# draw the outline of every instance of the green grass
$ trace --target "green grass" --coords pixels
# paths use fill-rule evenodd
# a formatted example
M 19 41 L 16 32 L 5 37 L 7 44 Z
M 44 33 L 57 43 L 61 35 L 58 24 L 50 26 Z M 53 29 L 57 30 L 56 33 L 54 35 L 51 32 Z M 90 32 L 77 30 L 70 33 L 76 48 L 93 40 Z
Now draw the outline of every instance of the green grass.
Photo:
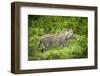
M 87 40 L 88 35 L 87 34 L 88 29 L 87 26 L 87 22 L 88 22 L 86 17 L 72 17 L 56 16 L 49 16 L 29 15 L 28 18 L 28 60 L 45 60 L 62 59 L 74 59 L 83 58 L 87 58 L 88 53 L 87 48 L 88 50 L 87 45 L 88 41 Z M 47 50 L 42 53 L 40 49 L 39 48 L 39 43 L 40 37 L 46 34 L 50 34 L 63 33 L 67 28 L 71 28 L 73 31 L 75 35 L 76 36 L 72 38 L 67 41 L 64 46 L 49 47 Z
M 47 50 L 42 53 L 39 49 L 35 51 L 32 52 L 32 56 L 29 57 L 29 60 L 43 60 L 58 59 L 71 59 L 74 58 L 72 59 L 79 58 L 86 58 L 87 56 L 87 49 L 83 49 L 87 47 L 86 45 L 81 45 L 82 43 L 80 42 L 87 43 L 87 42 L 88 41 L 84 40 L 85 36 L 78 36 L 75 38 L 70 39 L 67 43 L 66 41 L 66 44 L 64 46 L 56 47 L 51 47 L 47 49 Z

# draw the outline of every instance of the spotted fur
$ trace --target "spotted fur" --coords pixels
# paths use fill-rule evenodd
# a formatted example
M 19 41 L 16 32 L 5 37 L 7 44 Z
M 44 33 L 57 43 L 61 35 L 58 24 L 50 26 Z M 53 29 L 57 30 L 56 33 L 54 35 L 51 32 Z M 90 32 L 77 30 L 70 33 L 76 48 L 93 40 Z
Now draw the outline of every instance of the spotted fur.
M 58 34 L 48 34 L 44 35 L 41 37 L 39 46 L 42 52 L 48 48 L 48 47 L 59 46 L 64 46 L 65 42 L 73 36 L 73 33 L 72 29 L 70 29 L 64 33 Z

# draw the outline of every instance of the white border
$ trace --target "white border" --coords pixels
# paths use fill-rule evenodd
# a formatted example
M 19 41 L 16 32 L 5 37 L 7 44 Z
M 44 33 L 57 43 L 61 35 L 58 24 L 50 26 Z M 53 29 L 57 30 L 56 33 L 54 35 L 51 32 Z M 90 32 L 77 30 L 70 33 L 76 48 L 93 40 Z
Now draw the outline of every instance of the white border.
M 20 48 L 20 68 L 21 70 L 30 69 L 36 69 L 51 68 L 65 67 L 69 67 L 82 66 L 94 65 L 94 11 L 82 10 L 65 9 L 49 8 L 33 7 L 21 7 L 20 12 L 21 21 L 19 22 L 21 22 L 20 25 L 20 45 L 21 43 Z M 64 16 L 71 16 L 84 17 L 88 17 L 88 58 L 86 59 L 68 59 L 64 60 L 66 59 L 62 60 L 50 60 L 34 61 L 28 61 L 28 14 L 35 15 L 49 15 Z

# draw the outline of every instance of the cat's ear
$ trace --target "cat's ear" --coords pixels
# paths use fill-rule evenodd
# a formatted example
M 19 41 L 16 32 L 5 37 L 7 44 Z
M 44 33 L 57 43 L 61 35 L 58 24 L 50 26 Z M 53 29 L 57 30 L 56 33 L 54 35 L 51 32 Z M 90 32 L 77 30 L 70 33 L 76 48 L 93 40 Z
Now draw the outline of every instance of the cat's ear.
M 72 31 L 72 28 L 69 30 Z
M 72 31 L 72 28 L 68 28 L 67 31 Z
M 70 31 L 72 29 L 68 28 L 67 27 L 67 31 Z

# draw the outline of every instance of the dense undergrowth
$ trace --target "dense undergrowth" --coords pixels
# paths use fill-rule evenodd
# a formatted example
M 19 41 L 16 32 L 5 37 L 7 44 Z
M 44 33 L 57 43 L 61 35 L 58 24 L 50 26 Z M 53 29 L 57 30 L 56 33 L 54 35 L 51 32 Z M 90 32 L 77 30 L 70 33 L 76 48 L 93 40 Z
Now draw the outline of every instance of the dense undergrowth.
M 88 29 L 87 25 L 88 23 L 88 19 L 85 17 L 77 17 L 65 16 L 67 17 L 63 16 L 45 16 L 33 15 L 29 15 L 28 18 L 28 60 L 42 60 L 59 59 L 71 59 L 82 58 L 86 58 L 88 53 L 87 50 L 88 50 L 87 46 L 88 42 L 87 40 L 88 34 L 87 35 Z M 53 47 L 49 47 L 45 52 L 44 50 L 43 54 L 39 48 L 39 43 L 40 37 L 46 34 L 56 34 L 63 33 L 65 32 L 67 28 L 71 28 L 72 29 L 75 36 L 76 37 L 73 37 L 66 42 L 64 46 L 58 47 L 60 46 Z

